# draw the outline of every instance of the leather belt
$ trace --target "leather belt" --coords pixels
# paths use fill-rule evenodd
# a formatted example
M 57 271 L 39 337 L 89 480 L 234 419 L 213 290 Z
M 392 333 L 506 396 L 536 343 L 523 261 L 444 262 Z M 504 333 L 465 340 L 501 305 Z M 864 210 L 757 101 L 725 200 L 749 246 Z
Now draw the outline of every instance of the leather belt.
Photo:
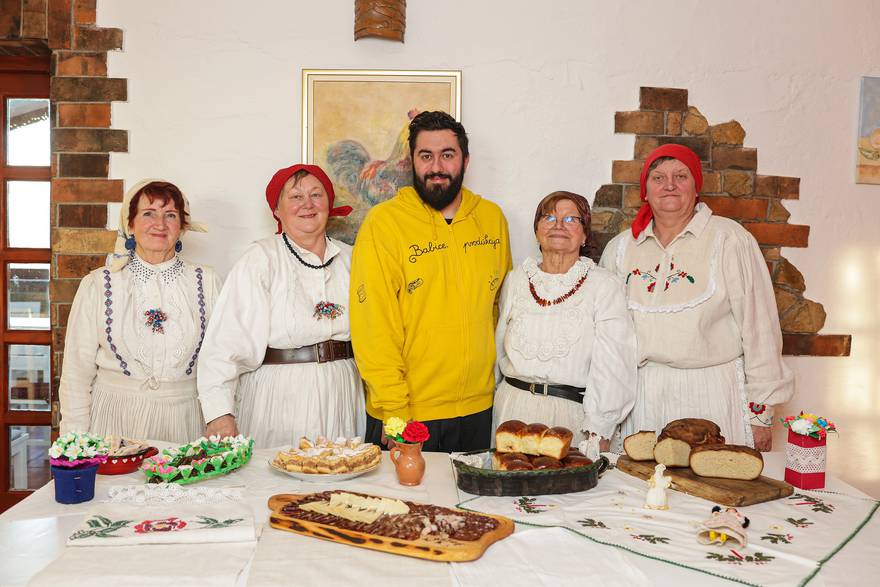
M 585 388 L 563 385 L 532 383 L 523 381 L 509 377 L 505 377 L 505 381 L 514 387 L 530 392 L 534 395 L 552 396 L 570 400 L 579 403 L 583 402 L 583 396 Z
M 338 360 L 353 358 L 352 342 L 329 340 L 312 345 L 291 349 L 277 349 L 268 347 L 262 364 L 286 364 L 309 363 L 313 362 L 322 363 Z

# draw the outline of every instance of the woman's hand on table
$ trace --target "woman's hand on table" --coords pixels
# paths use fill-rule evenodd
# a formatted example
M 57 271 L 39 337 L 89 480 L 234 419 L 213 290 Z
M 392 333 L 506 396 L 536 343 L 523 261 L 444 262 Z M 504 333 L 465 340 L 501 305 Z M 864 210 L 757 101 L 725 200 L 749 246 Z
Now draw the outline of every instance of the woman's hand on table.
M 764 452 L 769 452 L 772 448 L 772 427 L 753 426 L 751 426 L 754 440 L 754 448 L 759 451 Z
M 610 439 L 605 439 L 607 438 L 601 437 L 599 443 L 600 452 L 609 452 L 610 450 Z
M 237 436 L 239 433 L 234 416 L 230 414 L 226 414 L 215 419 L 207 424 L 205 434 L 207 436 L 218 436 L 222 437 L 231 436 Z

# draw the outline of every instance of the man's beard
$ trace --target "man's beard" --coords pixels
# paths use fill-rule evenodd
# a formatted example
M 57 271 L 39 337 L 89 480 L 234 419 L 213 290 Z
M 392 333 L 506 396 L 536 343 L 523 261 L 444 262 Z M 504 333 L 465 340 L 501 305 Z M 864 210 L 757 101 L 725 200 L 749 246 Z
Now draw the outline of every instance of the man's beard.
M 457 196 L 462 188 L 463 180 L 463 166 L 458 174 L 454 176 L 442 173 L 428 174 L 424 178 L 420 178 L 413 169 L 413 184 L 415 189 L 423 201 L 436 210 L 441 211 L 449 205 Z M 427 182 L 434 177 L 445 178 L 450 182 L 445 188 L 438 184 L 428 185 Z

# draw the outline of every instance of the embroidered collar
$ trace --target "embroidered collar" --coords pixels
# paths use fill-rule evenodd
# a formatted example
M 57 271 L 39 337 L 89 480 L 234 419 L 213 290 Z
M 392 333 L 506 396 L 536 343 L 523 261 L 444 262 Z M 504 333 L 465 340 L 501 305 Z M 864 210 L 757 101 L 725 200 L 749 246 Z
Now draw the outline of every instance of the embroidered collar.
M 183 272 L 184 263 L 180 257 L 176 255 L 171 259 L 162 263 L 156 265 L 148 263 L 135 254 L 125 267 L 135 277 L 144 284 L 158 276 L 165 284 L 169 284 L 176 280 Z
M 712 214 L 711 210 L 704 202 L 698 202 L 695 207 L 696 213 L 684 229 L 681 234 L 689 233 L 696 238 L 699 238 L 706 226 Z M 649 237 L 656 239 L 653 228 L 654 222 L 653 219 L 634 241 L 638 244 L 641 244 Z
M 557 274 L 547 273 L 540 269 L 538 261 L 528 256 L 524 261 L 522 266 L 528 277 L 531 282 L 536 285 L 552 285 L 570 288 L 577 284 L 580 279 L 590 271 L 595 264 L 592 260 L 586 257 L 580 257 L 565 274 Z

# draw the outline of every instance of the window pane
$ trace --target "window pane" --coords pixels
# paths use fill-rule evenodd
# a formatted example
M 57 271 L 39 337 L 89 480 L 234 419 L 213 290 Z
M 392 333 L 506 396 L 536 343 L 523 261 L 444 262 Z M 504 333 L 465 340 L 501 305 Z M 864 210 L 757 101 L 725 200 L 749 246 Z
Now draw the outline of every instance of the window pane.
M 50 464 L 47 452 L 50 446 L 50 435 L 51 431 L 49 426 L 9 426 L 9 437 L 10 489 L 17 490 L 38 489 L 47 483 L 50 479 Z
M 29 410 L 36 411 L 49 411 L 51 398 L 50 379 L 50 347 L 46 345 L 20 345 L 14 344 L 8 346 L 9 396 L 9 402 L 10 410 L 17 411 Z
M 50 248 L 50 183 L 43 181 L 8 181 L 7 186 L 7 203 L 8 213 L 7 222 L 8 246 L 15 248 Z
M 10 330 L 50 330 L 49 277 L 50 265 L 42 263 L 9 263 L 7 267 L 8 317 L 8 326 Z
M 49 99 L 36 99 L 12 98 L 7 100 L 7 165 L 24 166 L 48 166 L 50 161 Z

